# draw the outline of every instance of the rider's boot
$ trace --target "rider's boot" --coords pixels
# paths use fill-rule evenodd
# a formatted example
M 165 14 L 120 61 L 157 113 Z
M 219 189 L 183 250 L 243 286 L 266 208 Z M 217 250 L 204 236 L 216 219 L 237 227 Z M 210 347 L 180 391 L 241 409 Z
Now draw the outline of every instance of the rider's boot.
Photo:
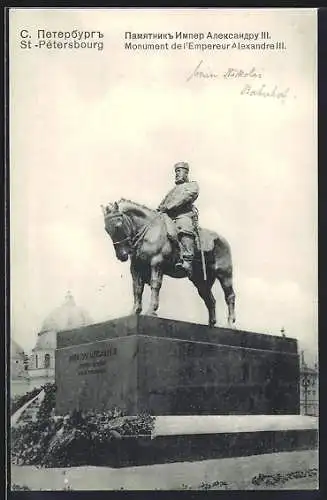
M 184 234 L 179 234 L 179 238 L 181 249 L 181 258 L 176 264 L 176 270 L 184 270 L 189 277 L 192 273 L 192 263 L 194 256 L 194 248 L 195 244 L 193 236 Z

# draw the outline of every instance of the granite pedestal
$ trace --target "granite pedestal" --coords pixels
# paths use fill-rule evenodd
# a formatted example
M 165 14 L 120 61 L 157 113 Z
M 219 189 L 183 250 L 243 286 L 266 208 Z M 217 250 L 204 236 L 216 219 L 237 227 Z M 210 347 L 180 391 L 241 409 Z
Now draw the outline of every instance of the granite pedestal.
M 156 415 L 176 415 L 299 414 L 299 361 L 297 349 L 297 341 L 293 339 L 223 328 L 210 328 L 203 325 L 145 316 L 128 316 L 122 318 L 82 328 L 58 333 L 56 356 L 57 413 L 62 414 L 75 410 L 106 410 L 116 406 L 133 415 L 146 411 Z

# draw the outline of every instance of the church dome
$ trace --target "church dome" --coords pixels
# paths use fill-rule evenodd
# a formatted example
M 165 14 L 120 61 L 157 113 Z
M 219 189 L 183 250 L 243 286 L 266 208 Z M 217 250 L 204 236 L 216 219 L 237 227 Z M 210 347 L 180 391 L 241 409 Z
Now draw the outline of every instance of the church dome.
M 18 343 L 12 339 L 11 340 L 11 358 L 14 359 L 24 359 L 24 351 Z
M 35 348 L 32 350 L 44 350 L 42 349 L 48 350 L 52 350 L 56 349 L 56 331 L 46 331 L 48 332 L 39 333 L 38 336 Z
M 68 292 L 62 305 L 58 307 L 46 317 L 38 334 L 37 347 L 40 348 L 56 348 L 56 333 L 60 331 L 68 330 L 85 326 L 92 323 L 92 319 L 84 308 L 77 306 L 71 293 Z

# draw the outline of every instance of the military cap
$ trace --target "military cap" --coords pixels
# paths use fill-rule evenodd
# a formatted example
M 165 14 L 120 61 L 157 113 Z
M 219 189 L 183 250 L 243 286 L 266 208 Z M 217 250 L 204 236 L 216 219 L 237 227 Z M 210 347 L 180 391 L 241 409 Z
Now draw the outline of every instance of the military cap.
M 189 166 L 187 162 L 179 162 L 174 165 L 174 168 L 175 172 L 177 168 L 182 168 L 186 170 L 188 173 L 189 171 Z

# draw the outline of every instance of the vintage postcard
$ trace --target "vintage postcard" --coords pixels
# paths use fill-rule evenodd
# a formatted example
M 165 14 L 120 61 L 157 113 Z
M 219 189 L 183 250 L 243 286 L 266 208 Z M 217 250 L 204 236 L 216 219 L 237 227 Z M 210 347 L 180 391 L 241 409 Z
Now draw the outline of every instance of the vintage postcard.
M 317 137 L 317 9 L 95 9 L 14 8 L 9 11 L 9 56 L 11 329 L 10 334 L 11 490 L 211 490 L 318 489 L 318 420 Z

